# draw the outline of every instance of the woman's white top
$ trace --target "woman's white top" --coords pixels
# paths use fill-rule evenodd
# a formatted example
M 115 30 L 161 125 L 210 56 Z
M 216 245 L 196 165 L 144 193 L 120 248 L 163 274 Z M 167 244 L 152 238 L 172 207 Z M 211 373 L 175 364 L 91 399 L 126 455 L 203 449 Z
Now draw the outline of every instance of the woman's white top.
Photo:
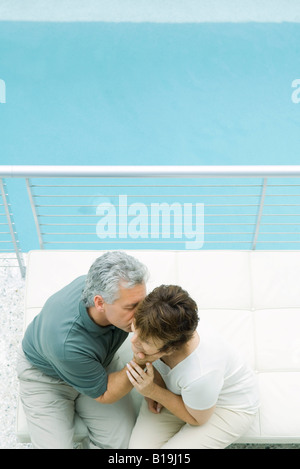
M 259 400 L 256 377 L 253 371 L 239 355 L 237 351 L 221 337 L 209 329 L 205 329 L 201 326 L 198 331 L 200 338 L 199 344 L 193 352 L 172 369 L 161 360 L 154 361 L 154 365 L 164 380 L 167 388 L 174 393 L 181 396 L 185 404 L 192 409 L 201 410 L 210 408 L 216 404 L 217 406 L 250 413 L 255 413 L 259 406 Z

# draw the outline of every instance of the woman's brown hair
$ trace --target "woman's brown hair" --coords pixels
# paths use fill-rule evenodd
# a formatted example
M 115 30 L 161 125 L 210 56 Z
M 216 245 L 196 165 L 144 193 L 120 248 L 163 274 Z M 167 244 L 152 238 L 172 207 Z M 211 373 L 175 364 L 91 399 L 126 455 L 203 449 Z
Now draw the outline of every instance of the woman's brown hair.
M 139 338 L 145 342 L 149 337 L 154 340 L 159 338 L 165 345 L 159 350 L 162 352 L 174 347 L 178 348 L 190 340 L 199 322 L 197 305 L 195 301 L 190 297 L 188 293 L 179 286 L 173 285 L 161 285 L 153 290 L 140 304 L 134 316 L 134 326 L 139 332 Z

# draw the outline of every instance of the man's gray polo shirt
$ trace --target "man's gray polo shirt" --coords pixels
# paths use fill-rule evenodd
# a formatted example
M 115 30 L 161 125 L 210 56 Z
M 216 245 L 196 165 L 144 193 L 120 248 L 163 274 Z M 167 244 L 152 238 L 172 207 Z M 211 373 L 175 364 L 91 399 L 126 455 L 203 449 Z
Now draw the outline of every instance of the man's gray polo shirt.
M 107 388 L 107 374 L 105 369 L 111 361 L 116 351 L 129 334 L 113 326 L 102 327 L 97 325 L 89 316 L 85 305 L 81 299 L 81 294 L 83 289 L 86 276 L 81 276 L 49 298 L 41 311 L 29 325 L 26 331 L 22 344 L 24 354 L 31 363 L 47 375 L 61 379 L 83 394 L 96 398 L 103 394 Z

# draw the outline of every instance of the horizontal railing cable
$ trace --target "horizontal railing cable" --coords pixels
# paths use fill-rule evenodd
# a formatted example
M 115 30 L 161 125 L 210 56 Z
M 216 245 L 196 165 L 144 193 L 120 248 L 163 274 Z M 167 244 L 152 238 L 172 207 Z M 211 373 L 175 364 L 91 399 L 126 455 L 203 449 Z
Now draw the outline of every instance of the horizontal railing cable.
M 300 165 L 284 166 L 32 166 L 0 166 L 0 176 L 25 179 L 28 198 L 40 249 L 55 247 L 59 249 L 93 249 L 127 248 L 164 249 L 237 249 L 241 246 L 246 249 L 300 249 Z M 6 230 L 0 226 L 0 234 Z

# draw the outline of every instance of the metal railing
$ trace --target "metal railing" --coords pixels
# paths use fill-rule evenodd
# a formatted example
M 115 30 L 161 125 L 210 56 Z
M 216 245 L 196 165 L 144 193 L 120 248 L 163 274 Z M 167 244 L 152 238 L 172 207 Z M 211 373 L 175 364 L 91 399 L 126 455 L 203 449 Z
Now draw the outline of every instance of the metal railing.
M 1 166 L 0 177 L 25 179 L 40 249 L 113 249 L 117 248 L 154 249 L 300 249 L 300 166 Z
M 11 208 L 11 204 L 10 204 L 6 186 L 4 179 L 0 179 L 0 250 L 1 254 L 0 261 L 1 266 L 19 267 L 22 277 L 25 277 L 25 267 L 23 257 L 21 251 Z M 13 261 L 17 260 L 17 264 Z

